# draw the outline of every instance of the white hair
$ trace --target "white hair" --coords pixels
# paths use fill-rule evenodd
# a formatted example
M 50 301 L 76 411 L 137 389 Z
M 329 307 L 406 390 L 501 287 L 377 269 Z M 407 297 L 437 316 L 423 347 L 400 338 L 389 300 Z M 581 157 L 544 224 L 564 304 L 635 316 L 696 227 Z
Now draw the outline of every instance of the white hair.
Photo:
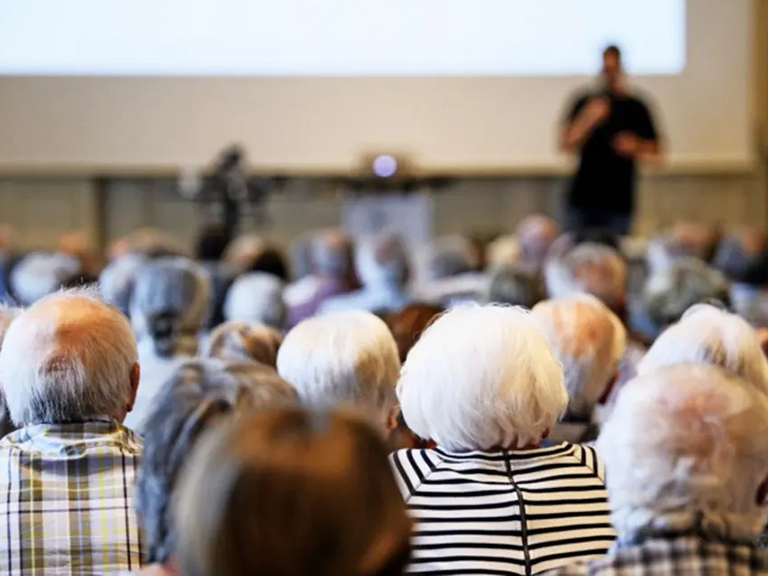
M 100 274 L 99 281 L 102 296 L 105 300 L 119 309 L 127 315 L 130 311 L 130 300 L 134 284 L 139 270 L 146 263 L 147 258 L 140 254 L 127 254 L 114 260 L 106 266 Z
M 631 539 L 643 531 L 656 529 L 687 530 L 699 528 L 738 538 L 756 538 L 765 524 L 766 510 L 757 503 L 758 488 L 768 474 L 768 400 L 748 383 L 718 368 L 701 364 L 682 364 L 665 368 L 647 376 L 636 379 L 624 387 L 617 404 L 598 441 L 598 448 L 606 467 L 607 486 L 613 521 L 621 540 Z
M 595 297 L 588 295 L 578 295 L 544 301 L 533 308 L 533 315 L 539 319 L 554 353 L 562 365 L 569 398 L 568 410 L 571 415 L 583 418 L 589 418 L 614 376 L 625 350 L 626 331 L 619 318 Z
M 376 419 L 381 425 L 385 424 L 396 404 L 395 389 L 400 368 L 398 351 L 394 338 L 384 322 L 371 313 L 358 311 L 325 314 L 302 322 L 287 334 L 278 352 L 277 367 L 279 375 L 295 387 L 301 400 L 308 405 L 327 408 L 338 405 L 349 404 L 361 409 Z
M 568 399 L 561 367 L 553 355 L 536 320 L 529 313 L 519 308 L 487 305 L 463 305 L 450 310 L 427 329 L 408 355 L 397 390 L 403 416 L 410 429 L 422 438 L 431 439 L 450 450 L 485 450 L 495 447 L 523 447 L 540 442 L 545 433 L 553 428 L 566 407 Z
M 61 253 L 33 252 L 22 259 L 11 271 L 10 282 L 14 294 L 24 305 L 29 305 L 50 294 L 54 293 L 76 277 L 81 271 L 80 263 L 76 258 Z
M 678 323 L 666 330 L 654 343 L 638 367 L 638 375 L 646 375 L 661 367 L 679 363 L 690 362 L 704 363 L 721 367 L 751 383 L 763 393 L 768 394 L 768 364 L 755 331 L 746 321 L 735 315 L 710 305 L 696 305 L 689 310 Z
M 360 240 L 357 245 L 355 262 L 357 274 L 363 285 L 377 287 L 389 285 L 402 286 L 408 281 L 409 263 L 405 248 L 400 238 L 394 235 L 386 234 L 379 236 Z
M 548 296 L 553 297 L 561 297 L 581 293 L 593 294 L 611 308 L 623 304 L 626 289 L 627 267 L 625 262 L 616 250 L 606 246 L 592 243 L 583 243 L 564 254 L 547 262 L 544 272 Z
M 16 318 L 8 329 L 0 353 L 0 372 L 7 403 L 13 421 L 19 425 L 47 422 L 51 423 L 82 420 L 95 416 L 112 415 L 127 406 L 131 391 L 130 373 L 137 360 L 136 342 L 127 319 L 115 309 L 83 291 L 58 293 L 43 299 Z
M 287 313 L 283 294 L 284 284 L 280 279 L 271 274 L 254 272 L 242 275 L 235 280 L 227 294 L 224 307 L 225 318 L 229 321 L 260 323 L 275 328 L 282 329 Z

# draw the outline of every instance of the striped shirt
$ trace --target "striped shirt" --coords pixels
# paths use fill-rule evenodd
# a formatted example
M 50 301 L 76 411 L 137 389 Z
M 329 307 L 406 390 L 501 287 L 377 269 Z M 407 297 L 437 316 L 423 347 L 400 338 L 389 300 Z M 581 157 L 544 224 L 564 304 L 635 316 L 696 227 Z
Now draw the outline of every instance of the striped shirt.
M 140 569 L 141 543 L 132 500 L 134 478 L 142 446 L 140 440 L 129 430 L 108 417 L 83 423 L 28 426 L 5 437 L 0 443 L 0 575 L 87 575 Z
M 397 481 L 414 521 L 413 556 L 409 572 L 467 576 L 476 575 L 534 574 L 587 559 L 604 556 L 616 537 L 610 521 L 602 468 L 592 448 L 564 443 L 553 447 L 522 451 L 452 453 L 441 449 L 427 450 L 402 450 L 393 454 L 391 458 Z

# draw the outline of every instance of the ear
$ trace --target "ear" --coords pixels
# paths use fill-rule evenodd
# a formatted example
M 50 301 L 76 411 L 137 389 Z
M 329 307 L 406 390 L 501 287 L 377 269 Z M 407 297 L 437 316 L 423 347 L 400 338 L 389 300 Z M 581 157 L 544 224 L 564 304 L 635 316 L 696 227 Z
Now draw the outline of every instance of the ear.
M 756 495 L 756 504 L 760 507 L 764 506 L 768 500 L 768 478 L 767 476 L 759 486 Z
M 387 420 L 386 426 L 386 430 L 387 434 L 390 434 L 399 427 L 399 420 L 400 410 L 399 406 L 394 406 L 390 411 Z
M 138 390 L 140 379 L 140 365 L 136 362 L 131 369 L 130 376 L 130 385 L 131 389 L 128 403 L 126 407 L 126 413 L 131 412 L 135 403 L 136 398 Z
M 618 381 L 619 375 L 618 369 L 612 376 L 607 384 L 605 389 L 602 395 L 598 401 L 598 404 L 605 405 L 610 397 Z

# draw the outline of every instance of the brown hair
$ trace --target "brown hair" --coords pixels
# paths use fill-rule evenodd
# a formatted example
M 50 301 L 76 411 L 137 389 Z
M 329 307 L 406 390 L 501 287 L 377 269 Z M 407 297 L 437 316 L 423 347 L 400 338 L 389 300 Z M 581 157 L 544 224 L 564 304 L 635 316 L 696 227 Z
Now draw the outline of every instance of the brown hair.
M 253 361 L 272 368 L 276 367 L 277 354 L 283 340 L 282 334 L 275 329 L 258 323 L 254 323 L 230 321 L 219 326 L 210 334 L 205 349 L 205 356 L 225 360 Z
M 377 431 L 359 419 L 342 413 L 315 413 L 297 409 L 286 409 L 274 412 L 247 415 L 215 432 L 197 451 L 175 502 L 177 539 L 176 559 L 184 576 L 213 576 L 217 574 L 236 574 L 244 576 L 394 576 L 402 573 L 409 559 L 411 522 L 389 466 L 386 449 Z
M 405 362 L 408 353 L 424 331 L 438 315 L 445 311 L 441 306 L 423 303 L 415 303 L 404 308 L 398 312 L 387 315 L 384 320 L 392 333 L 397 345 L 401 363 Z

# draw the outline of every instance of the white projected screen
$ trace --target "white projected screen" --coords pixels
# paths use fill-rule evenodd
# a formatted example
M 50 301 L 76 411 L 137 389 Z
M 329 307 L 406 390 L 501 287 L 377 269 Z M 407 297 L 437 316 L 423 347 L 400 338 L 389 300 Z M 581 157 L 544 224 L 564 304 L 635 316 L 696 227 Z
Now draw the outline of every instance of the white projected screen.
M 596 56 L 605 45 L 616 42 L 626 50 L 628 68 L 635 74 L 679 74 L 685 66 L 685 0 L 149 0 L 0 0 L 0 74 L 15 75 L 309 76 L 392 75 L 431 75 L 550 76 L 590 74 L 596 71 Z

